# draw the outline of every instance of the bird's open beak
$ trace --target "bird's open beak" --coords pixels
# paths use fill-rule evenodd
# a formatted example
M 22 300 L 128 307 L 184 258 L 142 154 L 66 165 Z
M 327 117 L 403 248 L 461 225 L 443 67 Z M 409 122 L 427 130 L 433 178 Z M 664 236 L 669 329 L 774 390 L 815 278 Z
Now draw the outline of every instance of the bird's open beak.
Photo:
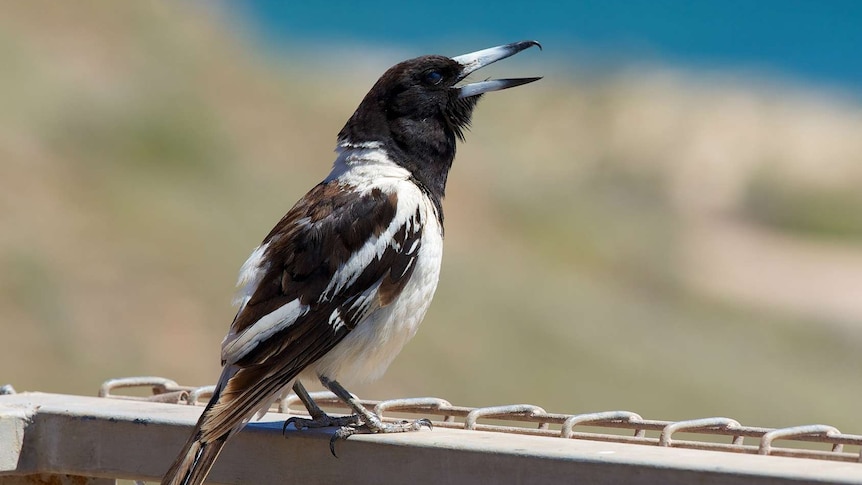
M 465 78 L 474 71 L 500 60 L 514 55 L 532 46 L 543 47 L 536 41 L 523 41 L 490 48 L 451 58 L 456 62 L 463 66 L 459 81 Z M 485 93 L 509 88 L 529 83 L 541 79 L 541 77 L 532 77 L 530 78 L 500 79 L 487 80 L 468 84 L 454 88 L 459 90 L 459 98 L 465 98 Z

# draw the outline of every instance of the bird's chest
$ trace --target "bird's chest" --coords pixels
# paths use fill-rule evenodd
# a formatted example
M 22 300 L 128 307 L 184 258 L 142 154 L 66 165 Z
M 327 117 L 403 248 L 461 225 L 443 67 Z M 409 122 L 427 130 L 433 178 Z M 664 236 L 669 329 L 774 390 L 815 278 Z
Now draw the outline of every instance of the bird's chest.
M 354 328 L 334 349 L 321 359 L 315 367 L 317 374 L 344 381 L 364 381 L 373 380 L 381 376 L 398 353 L 415 334 L 429 307 L 438 283 L 442 257 L 442 230 L 432 203 L 423 196 L 413 204 L 407 204 L 403 209 L 419 212 L 422 231 L 419 249 L 411 277 L 400 294 L 388 305 L 376 310 Z

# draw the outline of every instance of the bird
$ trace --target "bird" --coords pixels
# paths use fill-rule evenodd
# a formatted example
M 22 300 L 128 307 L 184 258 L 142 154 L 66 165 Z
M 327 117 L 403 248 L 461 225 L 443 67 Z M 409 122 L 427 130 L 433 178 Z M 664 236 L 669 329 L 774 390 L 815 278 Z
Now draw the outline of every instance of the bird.
M 292 389 L 307 408 L 310 418 L 291 417 L 284 423 L 298 428 L 337 427 L 329 446 L 334 456 L 334 443 L 355 433 L 392 433 L 418 430 L 431 424 L 427 419 L 387 424 L 361 404 L 338 380 L 367 381 L 380 377 L 409 339 L 413 337 L 432 300 L 439 279 L 444 234 L 442 201 L 458 141 L 463 141 L 474 109 L 483 94 L 539 81 L 540 77 L 483 80 L 459 85 L 467 76 L 481 68 L 535 46 L 541 49 L 540 43 L 530 40 L 501 45 L 454 57 L 427 55 L 401 62 L 384 72 L 337 135 L 336 157 L 329 175 L 300 199 L 273 228 L 243 264 L 238 274 L 237 312 L 221 347 L 222 374 L 190 437 L 164 476 L 161 485 L 195 485 L 203 483 L 224 445 L 256 415 L 263 415 L 275 399 Z M 322 411 L 301 383 L 316 379 L 356 413 L 332 418 Z

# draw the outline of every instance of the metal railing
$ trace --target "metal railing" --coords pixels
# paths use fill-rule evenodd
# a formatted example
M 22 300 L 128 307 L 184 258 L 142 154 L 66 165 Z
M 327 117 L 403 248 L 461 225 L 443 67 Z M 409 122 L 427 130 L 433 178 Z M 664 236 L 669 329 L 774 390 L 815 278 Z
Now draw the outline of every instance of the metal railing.
M 733 419 L 722 417 L 712 417 L 681 421 L 650 420 L 630 411 L 613 411 L 579 414 L 549 413 L 537 405 L 521 404 L 476 408 L 453 405 L 444 399 L 430 397 L 380 401 L 360 400 L 363 405 L 374 410 L 384 420 L 396 420 L 391 414 L 397 413 L 397 419 L 413 416 L 430 418 L 435 427 L 597 441 L 716 451 L 862 463 L 862 435 L 844 434 L 834 427 L 820 424 L 804 425 L 777 429 L 744 425 Z M 100 388 L 99 397 L 194 405 L 202 405 L 211 396 L 214 386 L 194 387 L 182 386 L 171 380 L 158 377 L 133 377 L 106 381 Z M 276 401 L 271 410 L 286 414 L 306 414 L 305 409 L 295 394 L 289 394 L 285 399 Z M 311 393 L 316 402 L 325 408 L 350 411 L 332 392 Z M 116 393 L 119 389 L 148 388 L 152 390 L 151 396 L 137 397 Z M 817 442 L 831 445 L 829 450 L 816 449 Z M 779 440 L 787 446 L 775 446 Z M 683 433 L 686 439 L 678 438 Z M 862 466 L 859 471 L 862 478 Z
M 543 483 L 640 484 L 835 484 L 862 483 L 862 465 L 858 464 L 862 436 L 842 434 L 832 427 L 818 425 L 776 429 L 746 426 L 725 417 L 672 422 L 645 419 L 635 413 L 620 411 L 570 415 L 551 413 L 531 404 L 473 408 L 457 406 L 436 397 L 362 402 L 387 420 L 418 416 L 433 418 L 434 431 L 370 435 L 357 434 L 338 444 L 338 459 L 328 452 L 333 429 L 285 430 L 283 424 L 290 415 L 307 414 L 297 398 L 288 395 L 258 421 L 253 421 L 229 442 L 209 476 L 210 483 L 268 485 L 350 483 L 354 485 L 412 485 L 493 483 L 503 485 Z M 104 382 L 97 397 L 30 392 L 17 393 L 9 386 L 0 387 L 0 485 L 61 484 L 111 485 L 122 479 L 158 482 L 191 431 L 212 388 L 184 386 L 165 378 L 139 377 Z M 348 410 L 328 392 L 312 395 L 326 410 Z

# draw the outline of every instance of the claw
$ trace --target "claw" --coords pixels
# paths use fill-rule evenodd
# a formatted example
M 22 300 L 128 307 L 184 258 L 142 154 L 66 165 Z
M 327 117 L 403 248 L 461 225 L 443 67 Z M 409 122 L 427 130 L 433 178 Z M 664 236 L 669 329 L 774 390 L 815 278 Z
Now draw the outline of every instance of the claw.
M 423 427 L 433 430 L 432 422 L 427 417 L 413 421 L 404 420 L 396 424 L 386 424 L 378 420 L 371 420 L 361 425 L 343 426 L 334 433 L 330 440 L 330 450 L 333 456 L 338 458 L 335 449 L 336 442 L 340 440 L 344 440 L 357 433 L 364 434 L 393 433 L 419 431 Z
M 354 427 L 347 426 L 343 426 L 336 431 L 333 435 L 330 440 L 330 451 L 334 457 L 338 458 L 335 449 L 335 443 L 340 440 L 345 440 L 352 435 L 357 433 L 358 429 Z
M 333 417 L 323 414 L 324 415 L 310 419 L 298 417 L 291 417 L 285 420 L 282 431 L 285 435 L 287 427 L 292 423 L 297 430 L 303 430 L 311 428 L 319 428 L 335 426 L 341 426 L 354 425 L 360 423 L 360 416 L 356 415 L 343 416 L 339 417 Z
M 294 424 L 294 426 L 297 430 L 306 429 L 305 425 L 301 427 L 301 426 L 296 424 L 297 422 L 300 418 L 296 417 L 292 417 L 285 420 L 285 421 L 283 425 L 282 434 L 285 435 L 286 433 L 287 428 L 290 424 Z
M 335 443 L 338 439 L 337 435 L 335 433 L 330 440 L 330 444 L 329 445 L 331 453 L 333 457 L 338 458 L 338 457 L 335 450 Z

